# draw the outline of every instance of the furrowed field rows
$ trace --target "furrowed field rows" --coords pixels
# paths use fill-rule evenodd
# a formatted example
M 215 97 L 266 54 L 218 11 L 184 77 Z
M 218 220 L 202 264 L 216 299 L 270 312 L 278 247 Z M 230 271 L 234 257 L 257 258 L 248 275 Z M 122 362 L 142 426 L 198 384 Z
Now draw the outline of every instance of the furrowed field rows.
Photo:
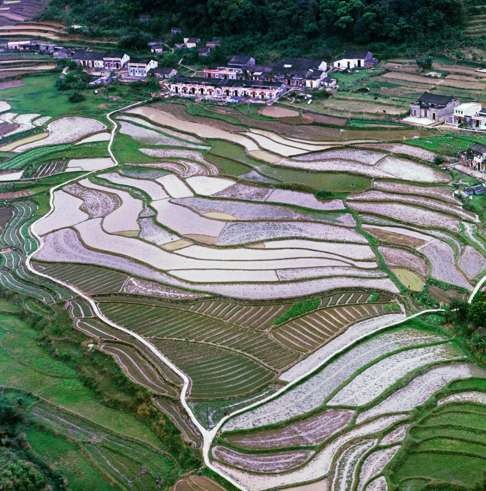
M 165 339 L 175 339 L 207 344 L 209 349 L 212 346 L 218 346 L 236 351 L 243 355 L 252 357 L 272 369 L 278 371 L 283 369 L 297 359 L 297 353 L 284 347 L 264 334 L 236 326 L 200 315 L 175 308 L 144 305 L 129 304 L 121 302 L 117 303 L 109 303 L 102 300 L 99 305 L 104 314 L 114 321 L 148 338 Z
M 8 223 L 6 223 L 0 235 L 0 264 L 3 269 L 0 279 L 0 285 L 10 290 L 20 293 L 25 293 L 46 303 L 55 303 L 66 298 L 69 294 L 66 290 L 53 283 L 44 281 L 30 273 L 25 266 L 25 257 L 37 249 L 37 242 L 29 235 L 29 227 L 32 222 L 36 212 L 36 207 L 34 203 L 27 201 L 17 201 L 10 204 L 11 217 Z
M 50 276 L 61 279 L 66 282 L 75 286 L 87 294 L 94 295 L 99 294 L 116 293 L 120 291 L 124 283 L 129 277 L 122 273 L 105 268 L 95 266 L 64 263 L 42 263 L 34 262 L 35 267 L 44 273 Z
M 144 387 L 155 394 L 168 396 L 173 398 L 177 398 L 179 393 L 178 388 L 173 385 L 167 380 L 163 376 L 152 363 L 148 360 L 135 348 L 127 344 L 116 342 L 104 341 L 101 347 L 101 351 L 107 353 L 113 357 L 126 375 L 134 382 Z
M 217 300 L 208 300 L 188 305 L 187 309 L 191 311 L 199 314 L 217 319 L 233 324 L 241 326 L 260 330 L 264 330 L 272 326 L 273 320 L 289 307 L 289 304 L 261 305 L 247 305 L 228 302 Z
M 364 305 L 355 305 L 341 306 L 322 309 L 289 322 L 283 326 L 273 329 L 272 333 L 273 337 L 289 348 L 304 352 L 313 351 L 355 323 L 374 317 L 386 314 L 389 310 L 390 304 L 366 304 Z
M 152 342 L 174 363 L 182 369 L 191 379 L 191 399 L 212 400 L 222 398 L 224 399 L 258 393 L 274 380 L 274 373 L 258 363 L 236 352 L 209 345 L 185 341 L 160 339 Z
M 291 306 L 288 303 L 252 305 L 248 305 L 220 300 L 206 300 L 188 305 L 187 309 L 200 314 L 222 320 L 229 323 L 261 330 L 271 328 L 275 319 Z M 371 292 L 343 292 L 321 298 L 321 307 L 326 308 L 338 305 L 366 303 L 369 297 Z

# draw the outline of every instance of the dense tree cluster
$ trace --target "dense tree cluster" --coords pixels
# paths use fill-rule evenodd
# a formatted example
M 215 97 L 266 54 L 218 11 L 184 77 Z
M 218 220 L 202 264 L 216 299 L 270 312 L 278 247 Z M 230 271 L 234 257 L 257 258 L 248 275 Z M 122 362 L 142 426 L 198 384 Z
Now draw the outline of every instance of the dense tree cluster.
M 22 399 L 12 401 L 0 392 L 0 490 L 11 491 L 21 490 L 30 491 L 37 491 L 48 489 L 48 484 L 54 485 L 50 489 L 62 490 L 64 487 L 62 479 L 55 475 L 32 455 L 22 430 L 24 429 L 23 404 Z
M 310 49 L 333 38 L 335 47 L 343 42 L 356 43 L 383 42 L 399 44 L 406 42 L 422 42 L 446 38 L 453 30 L 462 25 L 464 14 L 462 0 L 233 0 L 51 0 L 44 17 L 61 19 L 69 24 L 82 24 L 90 34 L 124 36 L 128 39 L 140 39 L 133 35 L 139 33 L 162 34 L 172 26 L 181 26 L 193 35 L 236 37 L 243 46 L 258 46 L 263 40 L 278 49 L 280 43 L 290 43 Z
M 478 357 L 484 363 L 486 363 L 486 293 L 477 294 L 472 304 L 462 301 L 456 301 L 452 302 L 446 313 L 447 320 L 455 326 L 456 334 L 462 338 L 468 346 Z

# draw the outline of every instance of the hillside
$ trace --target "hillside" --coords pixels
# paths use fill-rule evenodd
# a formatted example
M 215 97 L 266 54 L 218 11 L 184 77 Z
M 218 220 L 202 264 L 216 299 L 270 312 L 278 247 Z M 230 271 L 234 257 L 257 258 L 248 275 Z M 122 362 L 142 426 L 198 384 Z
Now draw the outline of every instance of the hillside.
M 149 1 L 143 0 L 129 0 L 122 2 L 107 0 L 92 2 L 88 0 L 51 0 L 43 15 L 44 19 L 61 21 L 69 25 L 82 25 L 89 35 L 127 37 L 141 41 L 150 36 L 163 35 L 173 26 L 181 26 L 188 34 L 206 37 L 215 36 L 225 37 L 228 44 L 235 49 L 258 51 L 270 57 L 274 54 L 321 54 L 338 51 L 348 45 L 370 45 L 379 50 L 391 49 L 400 52 L 411 50 L 445 49 L 461 43 L 465 21 L 469 22 L 467 9 L 461 0 L 410 0 L 398 2 L 390 0 L 339 1 L 335 0 L 297 0 L 290 2 L 279 0 L 248 0 L 237 2 L 230 0 L 199 0 L 168 2 L 164 0 Z M 482 17 L 478 17 L 478 23 L 468 25 L 468 29 L 477 29 Z M 467 42 L 484 43 L 479 35 Z

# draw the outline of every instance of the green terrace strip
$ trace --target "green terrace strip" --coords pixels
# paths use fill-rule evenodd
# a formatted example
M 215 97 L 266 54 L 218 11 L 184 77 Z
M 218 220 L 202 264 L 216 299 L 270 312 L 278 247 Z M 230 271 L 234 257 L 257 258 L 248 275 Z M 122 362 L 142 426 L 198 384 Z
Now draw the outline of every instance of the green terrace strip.
M 447 133 L 449 134 L 437 135 L 431 135 L 426 137 L 414 139 L 407 141 L 408 144 L 429 150 L 441 154 L 449 156 L 457 156 L 458 153 L 466 150 L 474 143 L 486 144 L 486 136 L 478 135 L 466 135 Z
M 105 143 L 102 142 L 98 143 L 89 143 L 76 146 L 69 144 L 54 145 L 35 148 L 22 153 L 18 154 L 2 163 L 2 170 L 32 169 L 46 161 L 58 158 L 68 159 L 71 158 L 91 158 L 104 157 L 108 156 L 107 148 Z
M 311 312 L 319 308 L 321 301 L 319 298 L 310 298 L 295 303 L 287 310 L 284 312 L 274 320 L 274 325 L 279 326 L 296 317 L 299 317 L 306 314 Z

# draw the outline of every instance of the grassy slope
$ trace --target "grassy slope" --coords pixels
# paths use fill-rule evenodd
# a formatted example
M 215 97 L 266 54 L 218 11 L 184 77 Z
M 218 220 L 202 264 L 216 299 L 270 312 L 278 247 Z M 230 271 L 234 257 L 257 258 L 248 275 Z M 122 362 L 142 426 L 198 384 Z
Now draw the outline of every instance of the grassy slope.
M 139 87 L 131 86 L 118 86 L 107 89 L 99 89 L 96 95 L 92 89 L 82 91 L 87 100 L 77 103 L 71 103 L 68 99 L 71 92 L 62 92 L 58 91 L 55 84 L 59 74 L 55 73 L 24 77 L 24 86 L 0 90 L 0 99 L 8 102 L 12 107 L 12 112 L 23 113 L 38 113 L 44 116 L 49 116 L 56 118 L 69 115 L 84 116 L 104 119 L 104 115 L 110 111 L 140 100 L 147 96 L 146 92 Z
M 4 312 L 12 307 L 0 311 L 0 378 L 3 385 L 21 389 L 39 396 L 79 414 L 113 431 L 128 435 L 154 445 L 160 445 L 159 441 L 149 429 L 132 415 L 122 410 L 115 410 L 101 404 L 96 398 L 95 394 L 82 383 L 76 372 L 63 362 L 54 359 L 39 346 L 37 339 L 38 333 L 27 325 L 16 316 Z M 27 352 L 29 357 L 24 357 Z

